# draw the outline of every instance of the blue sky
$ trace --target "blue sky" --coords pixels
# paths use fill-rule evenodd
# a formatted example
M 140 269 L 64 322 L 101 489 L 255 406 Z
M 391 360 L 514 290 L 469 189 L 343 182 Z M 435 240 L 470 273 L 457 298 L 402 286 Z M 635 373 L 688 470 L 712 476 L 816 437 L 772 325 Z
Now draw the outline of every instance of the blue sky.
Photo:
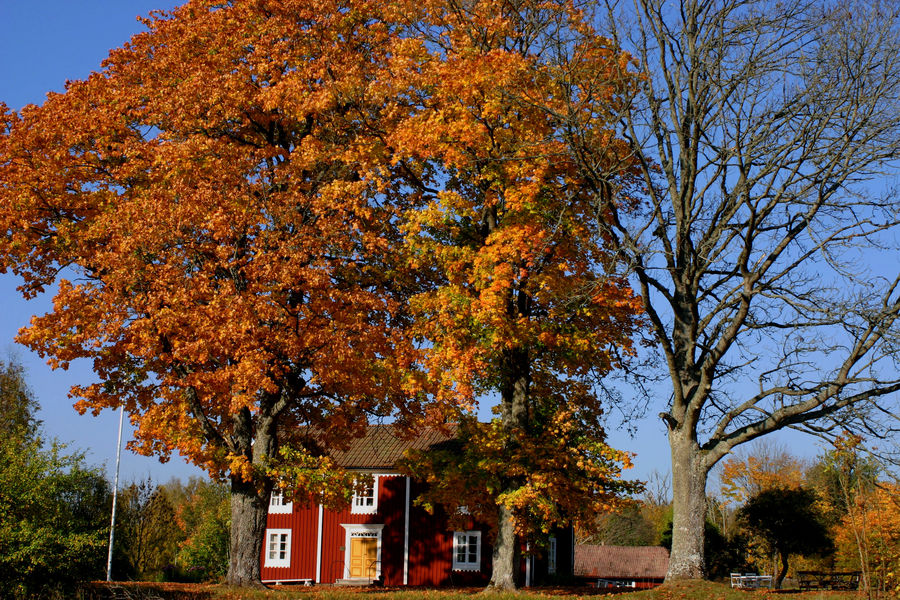
M 98 68 L 110 49 L 121 45 L 143 27 L 135 18 L 155 9 L 168 9 L 179 3 L 162 0 L 0 0 L 0 99 L 14 110 L 30 103 L 41 103 L 48 91 L 62 91 L 66 80 L 82 79 Z M 76 362 L 68 371 L 51 371 L 40 358 L 14 342 L 16 331 L 27 325 L 32 315 L 45 313 L 51 309 L 50 296 L 25 302 L 14 289 L 19 282 L 10 274 L 0 275 L 0 357 L 11 352 L 27 367 L 30 385 L 42 407 L 41 415 L 46 433 L 87 452 L 91 463 L 105 463 L 110 474 L 114 463 L 117 420 L 116 413 L 106 412 L 97 417 L 80 416 L 73 410 L 67 394 L 70 386 L 93 381 L 90 365 Z M 669 469 L 669 453 L 663 424 L 653 416 L 641 421 L 637 428 L 640 434 L 633 439 L 623 432 L 610 431 L 610 445 L 637 453 L 636 469 L 628 475 L 644 478 L 654 470 L 667 473 Z M 157 481 L 202 474 L 200 470 L 174 457 L 168 464 L 160 464 L 155 457 L 143 457 L 124 452 L 121 477 L 126 481 L 152 476 Z M 798 435 L 779 434 L 778 439 L 796 453 L 807 456 L 817 453 L 813 441 Z M 649 414 L 655 415 L 661 407 L 650 407 Z
M 63 91 L 66 80 L 82 79 L 97 70 L 110 49 L 120 46 L 143 28 L 136 16 L 146 16 L 151 10 L 171 8 L 179 3 L 156 0 L 0 0 L 0 100 L 16 110 L 27 104 L 43 102 L 48 91 Z M 106 465 L 111 477 L 115 459 L 117 413 L 106 412 L 95 418 L 90 415 L 78 416 L 67 394 L 72 385 L 93 381 L 90 364 L 77 362 L 67 371 L 51 371 L 41 358 L 14 342 L 15 332 L 28 324 L 32 315 L 47 313 L 51 307 L 50 295 L 26 302 L 15 290 L 20 281 L 10 274 L 0 275 L 0 358 L 12 353 L 26 366 L 30 385 L 42 408 L 39 417 L 43 420 L 46 434 L 87 452 L 89 463 Z M 123 451 L 120 477 L 126 482 L 150 476 L 162 483 L 173 477 L 185 478 L 190 475 L 203 475 L 202 471 L 175 457 L 168 463 L 162 465 L 156 457 L 144 457 Z

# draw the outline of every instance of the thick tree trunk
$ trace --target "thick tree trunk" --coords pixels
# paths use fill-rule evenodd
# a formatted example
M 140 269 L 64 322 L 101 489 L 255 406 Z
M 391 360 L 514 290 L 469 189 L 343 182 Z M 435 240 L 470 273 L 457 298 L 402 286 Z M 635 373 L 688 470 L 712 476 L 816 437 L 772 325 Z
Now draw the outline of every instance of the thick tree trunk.
M 501 422 L 509 437 L 507 444 L 517 435 L 528 430 L 530 417 L 529 412 L 530 364 L 527 351 L 519 348 L 508 351 L 502 365 L 501 402 Z M 494 543 L 492 574 L 487 590 L 514 590 L 517 584 L 516 580 L 518 557 L 514 518 L 511 510 L 504 506 L 498 506 L 498 519 L 497 536 Z M 508 487 L 506 491 L 511 491 L 521 484 L 521 481 L 512 480 L 507 483 Z M 520 312 L 525 313 L 525 308 L 520 306 Z
M 704 576 L 705 568 L 704 543 L 704 529 L 707 505 L 706 488 L 708 469 L 705 465 L 701 451 L 696 441 L 684 430 L 677 428 L 669 432 L 672 460 L 673 506 L 673 521 L 672 546 L 666 580 L 687 579 L 699 579 Z
M 780 571 L 777 576 L 774 585 L 775 589 L 781 589 L 782 584 L 785 577 L 788 571 L 789 555 L 787 552 L 779 552 L 780 556 L 781 563 L 781 567 Z
M 260 561 L 267 516 L 267 502 L 257 492 L 254 484 L 243 481 L 232 475 L 231 482 L 231 552 L 229 568 L 226 580 L 229 585 L 262 587 L 260 572 Z
M 517 565 L 516 538 L 513 516 L 510 510 L 504 506 L 499 506 L 498 511 L 499 517 L 496 540 L 493 547 L 492 562 L 492 576 L 487 590 L 500 591 L 516 590 Z

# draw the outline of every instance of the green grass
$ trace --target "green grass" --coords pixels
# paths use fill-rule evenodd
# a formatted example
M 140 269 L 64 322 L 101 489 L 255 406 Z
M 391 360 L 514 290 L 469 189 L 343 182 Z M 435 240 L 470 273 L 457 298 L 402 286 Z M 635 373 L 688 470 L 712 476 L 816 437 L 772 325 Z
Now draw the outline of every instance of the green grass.
M 758 590 L 748 591 L 732 589 L 728 584 L 705 581 L 682 581 L 668 584 L 646 591 L 613 593 L 590 588 L 538 588 L 511 593 L 482 594 L 480 589 L 451 590 L 352 588 L 276 586 L 271 589 L 256 590 L 219 585 L 130 583 L 118 584 L 92 583 L 81 595 L 82 600 L 358 600 L 482 600 L 575 600 L 608 598 L 614 596 L 616 600 L 860 600 L 866 597 L 861 592 L 814 591 L 801 593 L 795 590 Z

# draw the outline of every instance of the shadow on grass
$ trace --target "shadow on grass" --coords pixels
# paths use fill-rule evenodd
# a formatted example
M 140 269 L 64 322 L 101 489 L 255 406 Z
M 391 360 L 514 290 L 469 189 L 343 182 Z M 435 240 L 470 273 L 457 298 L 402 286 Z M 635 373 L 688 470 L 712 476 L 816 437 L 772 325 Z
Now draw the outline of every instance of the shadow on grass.
M 80 589 L 79 600 L 210 600 L 216 597 L 209 585 L 142 582 L 90 582 Z
M 273 585 L 267 589 L 251 589 L 212 584 L 158 583 L 137 582 L 119 583 L 93 582 L 83 588 L 78 600 L 361 600 L 458 600 L 581 600 L 589 597 L 616 596 L 618 600 L 771 600 L 794 598 L 798 600 L 859 600 L 858 592 L 801 592 L 795 589 L 779 590 L 758 589 L 754 590 L 733 589 L 726 583 L 703 581 L 682 581 L 669 583 L 649 590 L 636 590 L 628 588 L 558 587 L 542 587 L 510 592 L 483 593 L 483 587 L 437 589 L 408 587 L 398 588 L 383 587 L 347 588 L 328 586 Z

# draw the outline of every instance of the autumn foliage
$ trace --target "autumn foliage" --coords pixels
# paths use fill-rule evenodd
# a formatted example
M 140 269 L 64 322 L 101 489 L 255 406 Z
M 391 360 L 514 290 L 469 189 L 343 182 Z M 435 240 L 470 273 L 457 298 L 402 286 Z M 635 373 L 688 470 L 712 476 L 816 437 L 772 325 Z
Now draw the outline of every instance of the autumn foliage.
M 455 445 L 439 450 L 415 453 L 408 457 L 403 466 L 406 472 L 424 479 L 429 485 L 417 502 L 430 510 L 443 505 L 451 515 L 497 526 L 497 506 L 505 506 L 513 516 L 516 534 L 537 546 L 543 546 L 555 529 L 576 523 L 589 530 L 595 525 L 597 515 L 610 512 L 621 505 L 623 495 L 637 491 L 637 482 L 621 480 L 622 470 L 631 467 L 630 456 L 605 444 L 602 427 L 570 411 L 555 411 L 548 421 L 535 426 L 528 432 L 506 433 L 499 418 L 485 424 L 468 417 L 460 424 Z
M 900 487 L 895 483 L 883 482 L 869 492 L 856 495 L 850 508 L 839 526 L 835 528 L 835 544 L 837 548 L 837 561 L 844 568 L 865 571 L 871 589 L 894 593 L 900 592 Z
M 166 457 L 177 451 L 214 475 L 231 478 L 232 502 L 231 582 L 258 581 L 258 558 L 268 492 L 280 480 L 302 496 L 345 485 L 324 452 L 361 433 L 370 415 L 392 416 L 409 425 L 443 419 L 471 408 L 481 393 L 499 390 L 505 409 L 521 416 L 503 420 L 505 446 L 518 436 L 550 434 L 578 413 L 600 414 L 588 377 L 616 368 L 637 325 L 637 302 L 593 226 L 592 197 L 561 139 L 563 122 L 578 121 L 601 150 L 596 157 L 615 190 L 630 178 L 628 158 L 608 127 L 611 113 L 633 89 L 628 58 L 590 30 L 568 2 L 531 3 L 373 2 L 331 0 L 219 2 L 198 0 L 146 20 L 147 31 L 111 53 L 100 72 L 18 113 L 0 109 L 0 268 L 22 275 L 26 297 L 58 284 L 53 312 L 35 318 L 19 339 L 60 367 L 80 357 L 92 360 L 99 382 L 72 389 L 80 412 L 125 406 L 137 428 L 133 449 Z M 598 445 L 587 451 L 614 477 L 625 457 Z M 528 492 L 507 486 L 511 505 L 524 506 Z M 552 31 L 574 34 L 552 53 Z M 554 450 L 555 439 L 533 449 Z
M 800 459 L 774 444 L 759 443 L 748 455 L 731 457 L 723 461 L 720 477 L 722 495 L 727 501 L 742 504 L 750 498 L 768 490 L 779 488 L 799 489 L 805 482 L 806 464 Z
M 638 326 L 638 303 L 594 223 L 597 208 L 595 190 L 588 186 L 564 139 L 573 120 L 595 139 L 597 167 L 607 170 L 610 186 L 626 188 L 632 178 L 630 156 L 613 134 L 612 116 L 635 87 L 627 57 L 591 30 L 568 2 L 486 3 L 425 2 L 416 16 L 422 36 L 411 80 L 418 91 L 415 114 L 401 123 L 390 140 L 400 160 L 416 165 L 418 200 L 403 212 L 404 247 L 411 268 L 426 272 L 431 285 L 410 297 L 413 336 L 423 341 L 422 378 L 427 391 L 462 424 L 463 456 L 423 456 L 412 472 L 427 472 L 433 489 L 429 502 L 463 503 L 496 528 L 491 586 L 512 587 L 515 533 L 534 540 L 554 527 L 607 508 L 617 492 L 630 487 L 615 481 L 629 458 L 604 446 L 599 404 L 591 385 L 631 352 L 630 337 Z M 497 418 L 489 424 L 473 423 L 464 413 L 484 393 L 498 396 Z M 555 36 L 566 30 L 567 41 Z
M 383 378 L 371 374 L 394 354 L 390 323 L 397 304 L 383 285 L 385 273 L 373 265 L 391 236 L 388 224 L 395 209 L 377 197 L 370 174 L 380 149 L 341 105 L 364 82 L 366 55 L 332 56 L 327 49 L 338 36 L 377 38 L 377 29 L 328 19 L 338 8 L 281 2 L 282 9 L 263 20 L 253 2 L 218 11 L 196 3 L 149 22 L 150 31 L 110 54 L 105 70 L 13 118 L 3 142 L 4 228 L 11 233 L 1 242 L 5 263 L 27 278 L 26 293 L 40 290 L 62 275 L 53 313 L 36 319 L 21 339 L 60 365 L 79 357 L 91 357 L 102 383 L 76 389 L 82 411 L 126 404 L 137 424 L 141 450 L 166 454 L 176 449 L 212 471 L 246 472 L 251 466 L 247 451 L 229 443 L 232 418 L 250 410 L 262 425 L 266 416 L 345 435 L 363 409 L 374 410 L 386 396 Z M 326 68 L 342 75 L 339 79 L 313 84 Z M 291 29 L 298 18 L 310 24 L 305 34 Z M 360 63 L 336 69 L 340 59 Z
M 405 242 L 413 267 L 430 269 L 435 285 L 411 298 L 416 334 L 430 343 L 424 366 L 436 385 L 435 396 L 466 405 L 479 393 L 501 387 L 499 365 L 518 349 L 528 353 L 531 375 L 543 394 L 584 395 L 560 386 L 595 369 L 602 374 L 616 364 L 619 348 L 628 349 L 638 303 L 592 224 L 593 198 L 561 140 L 560 113 L 570 109 L 574 90 L 567 88 L 560 72 L 563 67 L 529 47 L 547 43 L 532 22 L 503 3 L 481 2 L 466 10 L 452 3 L 429 3 L 422 18 L 429 26 L 414 80 L 416 89 L 428 90 L 417 113 L 403 123 L 391 141 L 402 155 L 422 164 L 422 200 L 404 214 Z M 578 48 L 581 67 L 608 85 L 576 106 L 602 137 L 613 138 L 604 117 L 629 89 L 626 58 L 592 37 L 592 47 Z M 566 12 L 566 3 L 542 3 L 545 19 L 565 22 L 578 18 Z M 625 149 L 609 143 L 607 161 L 624 166 L 612 176 L 627 176 L 627 160 L 615 154 Z

